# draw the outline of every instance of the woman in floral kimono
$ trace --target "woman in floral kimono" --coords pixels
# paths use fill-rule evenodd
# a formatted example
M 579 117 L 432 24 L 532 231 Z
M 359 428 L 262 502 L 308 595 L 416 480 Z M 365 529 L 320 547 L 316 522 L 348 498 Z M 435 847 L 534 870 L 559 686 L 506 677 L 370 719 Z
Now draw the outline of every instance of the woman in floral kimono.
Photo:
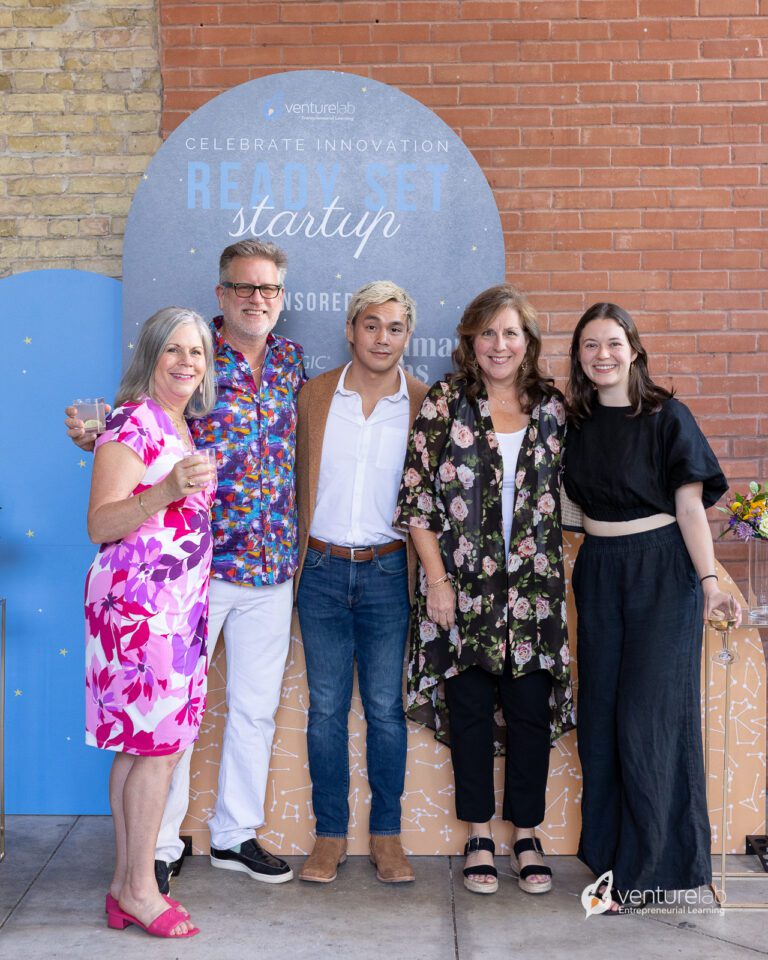
M 507 748 L 503 817 L 514 824 L 512 867 L 524 892 L 540 894 L 551 889 L 551 870 L 541 862 L 542 849 L 533 829 L 543 820 L 550 744 L 574 725 L 566 626 L 559 497 L 560 469 L 566 417 L 561 395 L 538 368 L 541 340 L 534 309 L 514 286 L 500 285 L 482 292 L 467 307 L 458 328 L 459 343 L 453 355 L 456 373 L 432 387 L 411 432 L 395 522 L 410 532 L 420 559 L 420 581 L 412 620 L 407 709 L 410 717 L 435 729 L 437 739 L 450 742 L 455 776 L 457 817 L 469 823 L 464 884 L 475 893 L 494 893 L 498 886 L 490 824 L 495 811 L 493 759 Z

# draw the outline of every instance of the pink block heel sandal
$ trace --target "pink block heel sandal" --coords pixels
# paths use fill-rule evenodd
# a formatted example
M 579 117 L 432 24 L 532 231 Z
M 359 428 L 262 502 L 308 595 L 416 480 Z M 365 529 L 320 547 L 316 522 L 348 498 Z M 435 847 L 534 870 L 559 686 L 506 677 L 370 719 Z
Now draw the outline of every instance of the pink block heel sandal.
M 119 909 L 109 912 L 107 918 L 109 927 L 115 929 L 123 929 L 132 924 L 136 925 L 150 935 L 161 938 L 176 939 L 183 939 L 197 935 L 200 931 L 196 927 L 183 934 L 172 936 L 171 931 L 182 922 L 187 922 L 190 917 L 183 915 L 176 907 L 169 907 L 148 925 L 144 925 L 141 921 Z

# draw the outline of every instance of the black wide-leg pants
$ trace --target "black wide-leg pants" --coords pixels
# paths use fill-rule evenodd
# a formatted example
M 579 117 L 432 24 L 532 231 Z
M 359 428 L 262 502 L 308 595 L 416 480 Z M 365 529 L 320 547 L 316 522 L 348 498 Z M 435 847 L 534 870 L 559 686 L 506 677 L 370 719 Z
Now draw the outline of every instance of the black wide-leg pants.
M 583 774 L 582 829 L 578 856 L 597 876 L 612 869 L 615 890 L 689 889 L 711 880 L 710 833 L 706 799 L 700 713 L 700 675 L 703 605 L 702 591 L 677 523 L 657 530 L 615 538 L 585 536 L 572 576 L 578 615 L 578 746 Z
M 493 774 L 494 756 L 494 705 L 499 700 L 507 728 L 503 818 L 522 828 L 536 827 L 544 818 L 550 748 L 550 696 L 553 680 L 549 671 L 539 670 L 513 678 L 508 658 L 502 676 L 494 675 L 477 666 L 468 667 L 456 676 L 445 681 L 445 693 L 451 724 L 451 749 L 456 791 L 456 817 L 471 823 L 485 823 L 495 815 L 496 806 Z

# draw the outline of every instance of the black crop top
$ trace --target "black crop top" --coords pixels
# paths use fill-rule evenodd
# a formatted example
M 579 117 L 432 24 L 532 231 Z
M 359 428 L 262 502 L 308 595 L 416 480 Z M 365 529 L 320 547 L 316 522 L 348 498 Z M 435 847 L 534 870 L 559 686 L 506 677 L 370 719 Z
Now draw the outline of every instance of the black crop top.
M 691 413 L 683 403 L 673 398 L 664 402 L 659 413 L 630 417 L 631 407 L 609 407 L 596 405 L 591 416 L 578 425 L 569 425 L 565 446 L 564 465 L 564 482 L 566 493 L 593 520 L 615 522 L 647 517 L 657 513 L 675 514 L 674 493 L 680 486 L 695 482 L 703 483 L 703 503 L 706 508 L 716 503 L 729 487 L 714 454 Z

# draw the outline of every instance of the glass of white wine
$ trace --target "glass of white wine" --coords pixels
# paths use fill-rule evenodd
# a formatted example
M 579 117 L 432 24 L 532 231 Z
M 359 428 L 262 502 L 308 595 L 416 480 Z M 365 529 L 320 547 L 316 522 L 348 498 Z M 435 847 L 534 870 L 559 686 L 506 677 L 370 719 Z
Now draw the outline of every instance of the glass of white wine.
M 734 599 L 730 595 L 727 607 L 722 605 L 712 610 L 708 618 L 708 623 L 720 636 L 722 645 L 720 649 L 714 652 L 711 659 L 715 662 L 724 665 L 732 664 L 738 661 L 738 655 L 729 646 L 729 637 L 730 631 L 737 622 L 737 609 Z

